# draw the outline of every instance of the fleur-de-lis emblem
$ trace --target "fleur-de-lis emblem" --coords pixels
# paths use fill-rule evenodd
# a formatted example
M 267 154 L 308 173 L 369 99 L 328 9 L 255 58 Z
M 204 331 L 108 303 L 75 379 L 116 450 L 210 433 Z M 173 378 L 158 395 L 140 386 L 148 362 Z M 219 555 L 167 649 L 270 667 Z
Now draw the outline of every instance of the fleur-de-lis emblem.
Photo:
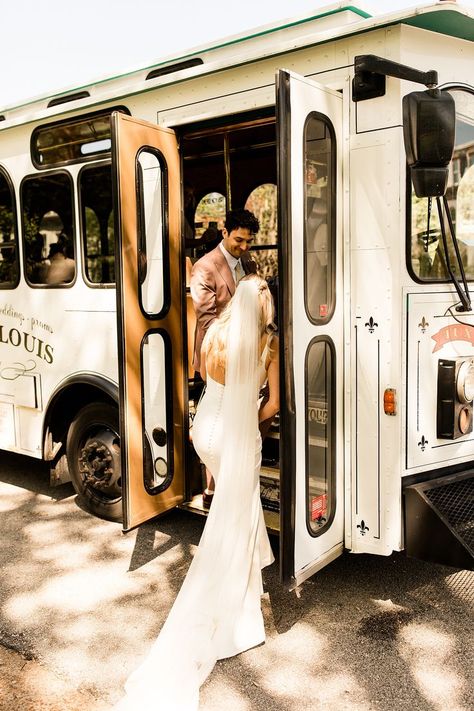
M 424 451 L 426 447 L 427 444 L 429 443 L 427 439 L 425 439 L 424 435 L 423 435 L 420 441 L 419 443 L 418 441 L 418 445 L 421 449 L 421 451 Z
M 363 519 L 360 524 L 357 525 L 357 528 L 361 530 L 360 531 L 361 535 L 365 536 L 366 532 L 370 531 L 369 527 L 367 527 Z
M 423 333 L 425 333 L 426 330 L 429 325 L 429 321 L 428 323 L 423 315 L 421 322 L 418 325 L 422 332 Z
M 376 327 L 378 327 L 378 323 L 375 322 L 372 316 L 369 319 L 369 321 L 365 323 L 365 326 L 368 327 L 369 333 L 373 333 Z

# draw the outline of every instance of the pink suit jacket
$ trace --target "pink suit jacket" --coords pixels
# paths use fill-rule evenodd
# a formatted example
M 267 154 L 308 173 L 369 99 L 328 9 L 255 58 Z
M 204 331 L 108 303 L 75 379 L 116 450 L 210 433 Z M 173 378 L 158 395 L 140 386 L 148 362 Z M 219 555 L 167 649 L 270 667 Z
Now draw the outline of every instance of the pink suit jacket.
M 213 321 L 218 317 L 232 297 L 235 292 L 235 282 L 230 268 L 219 246 L 198 260 L 193 267 L 191 277 L 191 293 L 196 314 L 196 323 L 193 366 L 199 373 L 201 348 L 205 333 Z M 245 273 L 254 273 L 258 270 L 256 264 L 246 252 L 240 260 Z

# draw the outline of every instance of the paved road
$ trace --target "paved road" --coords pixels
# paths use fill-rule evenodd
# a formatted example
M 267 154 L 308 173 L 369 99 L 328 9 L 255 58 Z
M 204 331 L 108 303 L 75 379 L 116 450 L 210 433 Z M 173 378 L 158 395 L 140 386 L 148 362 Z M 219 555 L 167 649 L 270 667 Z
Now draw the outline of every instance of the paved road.
M 20 708 L 24 711 L 96 711 L 109 708 L 119 697 L 123 681 L 144 655 L 161 626 L 185 574 L 202 529 L 202 519 L 177 510 L 124 536 L 118 525 L 89 517 L 80 507 L 70 485 L 50 489 L 47 471 L 41 463 L 1 452 L 0 457 L 0 646 L 0 710 Z M 399 553 L 387 558 L 345 555 L 303 585 L 297 592 L 289 593 L 280 587 L 276 563 L 264 572 L 265 595 L 264 608 L 268 637 L 265 645 L 218 664 L 201 693 L 202 711 L 281 711 L 330 709 L 334 711 L 463 710 L 474 709 L 473 684 L 472 613 L 474 605 L 474 574 L 408 559 Z

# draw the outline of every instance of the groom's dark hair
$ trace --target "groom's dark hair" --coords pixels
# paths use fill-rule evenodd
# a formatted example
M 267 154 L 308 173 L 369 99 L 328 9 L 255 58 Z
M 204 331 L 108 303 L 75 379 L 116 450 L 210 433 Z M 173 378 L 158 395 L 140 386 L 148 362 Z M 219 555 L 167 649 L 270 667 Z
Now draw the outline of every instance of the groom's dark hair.
M 242 209 L 237 209 L 226 212 L 225 228 L 229 234 L 234 230 L 239 228 L 248 229 L 251 234 L 256 234 L 260 228 L 259 222 L 253 213 L 248 210 Z

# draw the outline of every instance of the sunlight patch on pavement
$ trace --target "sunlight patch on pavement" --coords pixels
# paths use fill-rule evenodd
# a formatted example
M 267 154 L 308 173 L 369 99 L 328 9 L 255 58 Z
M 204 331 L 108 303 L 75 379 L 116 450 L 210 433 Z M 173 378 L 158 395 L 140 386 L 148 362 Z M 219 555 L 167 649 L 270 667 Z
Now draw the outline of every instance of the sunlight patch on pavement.
M 452 711 L 460 711 L 462 707 L 460 699 L 464 684 L 450 663 L 455 646 L 455 641 L 452 636 L 422 624 L 409 624 L 400 631 L 399 646 L 399 653 L 405 660 L 421 693 L 432 706 L 440 711 L 448 708 Z
M 289 702 L 298 699 L 303 706 L 311 699 L 316 708 L 323 707 L 343 709 L 350 707 L 353 711 L 366 711 L 367 707 L 365 693 L 351 673 L 347 672 L 343 669 L 329 669 L 326 665 L 327 652 L 329 645 L 327 638 L 315 629 L 314 625 L 309 623 L 297 623 L 291 630 L 268 641 L 264 646 L 246 653 L 243 658 L 247 655 L 254 654 L 260 655 L 258 662 L 252 657 L 252 667 L 258 669 L 258 674 L 254 674 L 254 683 L 263 689 L 271 697 L 283 701 L 286 697 Z M 304 688 L 300 681 L 305 679 Z M 311 654 L 307 655 L 310 648 Z
M 217 667 L 211 674 L 210 679 L 200 692 L 200 707 L 205 708 L 205 711 L 223 711 L 224 708 L 230 711 L 254 711 L 255 708 L 244 691 L 240 691 L 237 687 L 238 679 L 231 679 L 228 677 L 223 677 L 219 675 L 219 668 Z
M 1 483 L 0 486 L 0 512 L 4 512 L 13 511 L 31 500 L 35 495 L 32 493 L 23 489 L 9 484 Z
M 93 611 L 96 607 L 110 601 L 116 600 L 126 595 L 139 595 L 142 587 L 142 581 L 132 576 L 124 576 L 113 563 L 102 562 L 94 565 L 90 564 L 82 570 L 73 570 L 63 574 L 59 574 L 43 583 L 35 590 L 13 596 L 4 606 L 4 611 L 11 619 L 20 620 L 28 616 L 37 614 L 41 609 L 61 609 L 62 614 L 69 612 L 77 614 L 83 612 Z

